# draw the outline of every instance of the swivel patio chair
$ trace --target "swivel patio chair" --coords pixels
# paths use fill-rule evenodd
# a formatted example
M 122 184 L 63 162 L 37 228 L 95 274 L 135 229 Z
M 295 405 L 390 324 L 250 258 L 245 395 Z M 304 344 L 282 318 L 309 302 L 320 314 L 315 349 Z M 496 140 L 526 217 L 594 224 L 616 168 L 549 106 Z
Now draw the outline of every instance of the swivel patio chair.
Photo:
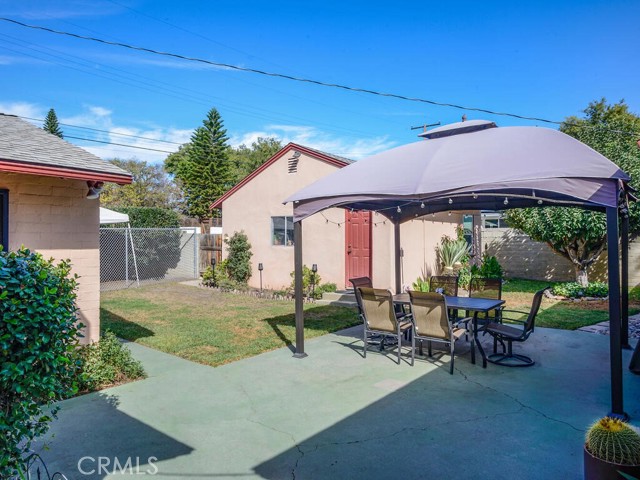
M 388 290 L 378 289 L 363 287 L 358 287 L 362 301 L 362 315 L 364 322 L 364 355 L 366 359 L 368 341 L 371 334 L 395 338 L 397 343 L 397 363 L 401 364 L 401 358 L 402 338 L 405 332 L 409 332 L 414 328 L 409 315 L 399 315 L 395 313 L 392 293 Z M 415 341 L 412 335 L 411 366 L 414 362 L 414 351 Z
M 469 297 L 476 298 L 483 298 L 496 299 L 500 300 L 502 297 L 502 285 L 503 283 L 501 278 L 496 278 L 478 277 L 476 276 L 471 278 L 469 285 Z M 501 323 L 500 314 L 503 308 L 489 312 L 487 312 L 482 318 L 478 318 L 478 324 L 483 326 L 492 322 L 497 323 Z M 469 317 L 469 312 L 466 312 L 466 316 Z M 468 331 L 469 330 L 467 322 L 466 326 Z
M 494 353 L 486 358 L 488 361 L 495 364 L 512 367 L 526 367 L 534 365 L 536 362 L 527 356 L 513 353 L 512 346 L 512 342 L 525 342 L 534 331 L 536 315 L 538 314 L 544 293 L 549 287 L 538 291 L 534 295 L 531 308 L 529 312 L 525 312 L 513 310 L 501 310 L 501 317 L 503 322 L 523 324 L 521 329 L 504 323 L 497 323 L 493 322 L 486 325 L 485 331 L 494 337 Z M 526 314 L 527 318 L 523 321 L 513 316 Z M 502 345 L 502 353 L 497 353 L 497 341 Z
M 449 319 L 448 311 L 445 298 L 442 294 L 433 292 L 425 292 L 409 291 L 412 315 L 414 326 L 413 338 L 420 341 L 419 349 L 420 348 L 419 354 L 423 355 L 422 346 L 423 340 L 428 341 L 428 356 L 432 356 L 431 341 L 446 343 L 450 348 L 451 359 L 450 366 L 450 374 L 453 374 L 455 343 L 466 331 L 462 328 L 453 327 Z

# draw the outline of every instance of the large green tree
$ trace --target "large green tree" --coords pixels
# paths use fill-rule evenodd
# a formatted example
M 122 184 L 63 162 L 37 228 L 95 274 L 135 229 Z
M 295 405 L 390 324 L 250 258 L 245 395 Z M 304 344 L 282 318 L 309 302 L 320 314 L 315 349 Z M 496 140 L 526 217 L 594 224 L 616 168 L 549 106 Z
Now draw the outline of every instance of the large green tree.
M 233 168 L 233 184 L 237 183 L 263 164 L 283 147 L 281 143 L 277 138 L 267 138 L 259 137 L 249 147 L 243 144 L 230 150 L 230 157 Z
M 52 107 L 48 112 L 45 118 L 44 123 L 42 128 L 46 131 L 63 139 L 63 134 L 56 115 L 55 111 Z
M 197 128 L 193 134 L 189 143 L 165 160 L 165 169 L 174 176 L 183 193 L 184 201 L 183 213 L 188 216 L 196 218 L 201 222 L 202 231 L 206 231 L 206 222 L 213 216 L 210 207 L 211 203 L 223 194 L 233 183 L 231 164 L 229 158 L 229 151 L 228 140 L 221 116 L 216 109 L 212 108 L 208 113 L 201 127 Z
M 576 208 L 559 207 L 517 209 L 506 211 L 506 218 L 509 225 L 527 234 L 536 241 L 546 242 L 553 251 L 571 261 L 575 269 L 577 282 L 585 286 L 588 282 L 588 269 L 598 258 L 606 246 L 606 222 L 604 214 Z M 588 145 L 614 162 L 632 178 L 630 185 L 637 189 L 640 187 L 640 150 L 636 142 L 640 134 L 640 117 L 630 112 L 624 101 L 611 105 L 603 99 L 589 103 L 584 118 L 568 117 L 560 130 Z M 632 239 L 640 233 L 640 208 L 633 202 L 630 206 L 630 235 Z
M 116 158 L 109 161 L 132 174 L 132 184 L 120 186 L 112 183 L 105 184 L 104 190 L 101 195 L 101 204 L 108 208 L 135 207 L 153 207 L 169 209 L 175 209 L 180 207 L 180 192 L 164 170 L 162 165 L 150 164 L 145 161 L 134 159 L 125 160 Z

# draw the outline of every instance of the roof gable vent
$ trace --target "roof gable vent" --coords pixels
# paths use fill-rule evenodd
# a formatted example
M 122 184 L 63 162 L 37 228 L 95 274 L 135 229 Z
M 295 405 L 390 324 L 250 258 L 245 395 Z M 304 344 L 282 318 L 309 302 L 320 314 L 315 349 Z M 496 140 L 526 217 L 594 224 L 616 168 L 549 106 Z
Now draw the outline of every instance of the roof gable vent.
M 292 156 L 288 160 L 288 172 L 289 174 L 293 174 L 297 173 L 298 165 L 299 160 L 301 153 L 297 151 L 294 151 Z

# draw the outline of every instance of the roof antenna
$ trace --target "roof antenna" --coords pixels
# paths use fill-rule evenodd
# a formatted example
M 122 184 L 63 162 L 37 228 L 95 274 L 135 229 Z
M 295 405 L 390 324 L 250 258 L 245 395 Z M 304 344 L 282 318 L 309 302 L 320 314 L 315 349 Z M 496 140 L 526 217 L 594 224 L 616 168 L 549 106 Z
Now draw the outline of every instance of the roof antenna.
M 466 114 L 463 114 L 462 117 L 462 122 L 464 122 L 468 119 L 467 118 Z

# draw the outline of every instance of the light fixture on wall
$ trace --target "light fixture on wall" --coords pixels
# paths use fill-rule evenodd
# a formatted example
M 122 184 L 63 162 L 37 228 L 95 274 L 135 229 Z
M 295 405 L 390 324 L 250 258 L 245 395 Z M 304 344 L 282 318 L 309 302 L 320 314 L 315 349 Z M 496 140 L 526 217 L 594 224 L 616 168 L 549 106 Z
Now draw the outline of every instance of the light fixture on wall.
M 100 181 L 87 181 L 87 185 L 89 189 L 85 199 L 98 199 L 103 190 L 104 186 L 104 182 Z

